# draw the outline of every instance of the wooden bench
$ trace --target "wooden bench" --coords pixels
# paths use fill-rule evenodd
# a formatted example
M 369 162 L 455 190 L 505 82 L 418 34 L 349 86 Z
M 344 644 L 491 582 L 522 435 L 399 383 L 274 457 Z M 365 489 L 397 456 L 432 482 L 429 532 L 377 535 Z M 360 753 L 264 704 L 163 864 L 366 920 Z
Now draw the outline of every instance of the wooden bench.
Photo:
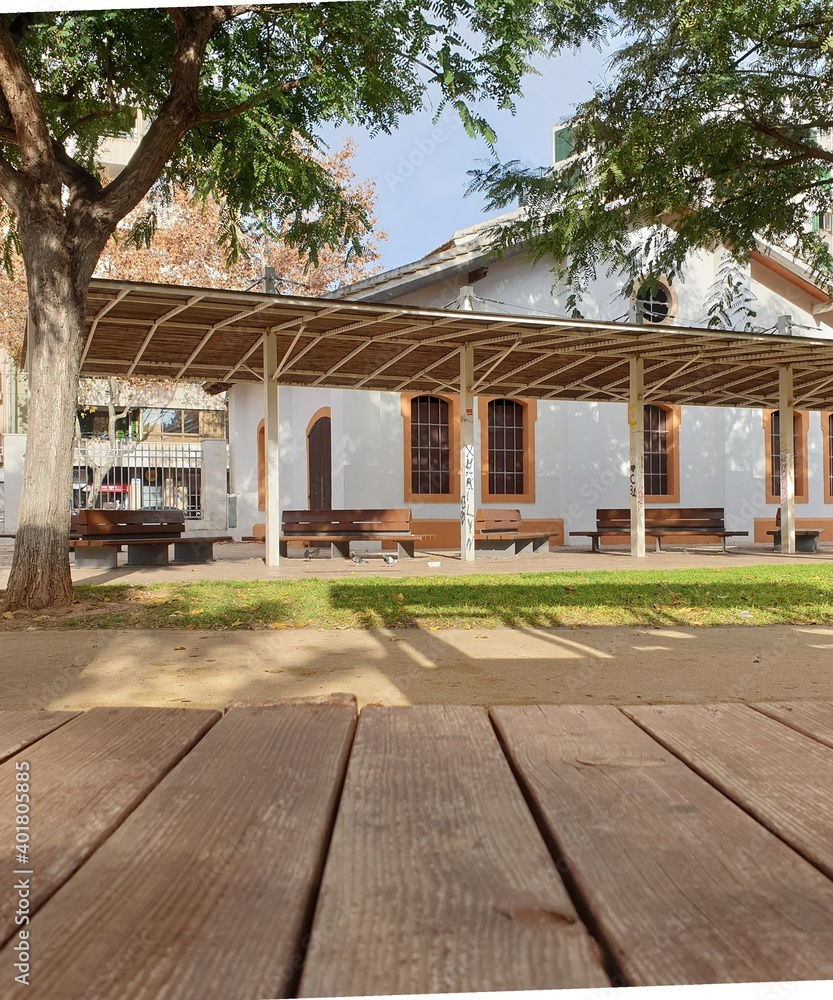
M 288 556 L 288 544 L 293 541 L 309 545 L 330 544 L 331 557 L 350 558 L 350 544 L 354 542 L 375 541 L 396 543 L 399 556 L 413 557 L 415 543 L 433 538 L 433 535 L 414 535 L 411 530 L 411 509 L 346 509 L 342 510 L 285 510 L 282 516 L 282 530 L 279 542 L 280 556 Z
M 522 523 L 520 511 L 512 509 L 478 509 L 476 513 L 474 542 L 475 550 L 475 557 L 506 557 L 530 554 L 540 551 L 549 551 L 549 534 L 521 531 Z
M 748 536 L 748 531 L 726 531 L 724 508 L 675 508 L 645 507 L 646 535 L 655 538 L 656 551 L 662 551 L 661 541 L 663 537 L 691 535 L 720 537 L 726 552 L 726 538 L 736 536 Z M 600 552 L 600 540 L 603 535 L 630 535 L 630 508 L 618 509 L 598 509 L 596 513 L 596 531 L 570 531 L 569 536 L 591 537 L 591 551 Z
M 79 510 L 74 521 L 72 545 L 75 551 L 75 563 L 77 567 L 98 568 L 116 568 L 119 550 L 127 546 L 127 565 L 169 565 L 169 546 L 174 545 L 174 563 L 204 562 L 213 559 L 213 543 L 232 539 L 228 536 L 201 536 L 183 537 L 185 522 L 184 512 L 177 509 L 124 511 L 89 509 Z
M 818 550 L 820 533 L 825 529 L 795 528 L 795 548 L 797 552 L 814 552 Z M 776 550 L 780 550 L 782 546 L 781 529 L 781 508 L 779 507 L 776 513 L 775 528 L 767 530 L 767 534 L 773 536 L 773 545 Z

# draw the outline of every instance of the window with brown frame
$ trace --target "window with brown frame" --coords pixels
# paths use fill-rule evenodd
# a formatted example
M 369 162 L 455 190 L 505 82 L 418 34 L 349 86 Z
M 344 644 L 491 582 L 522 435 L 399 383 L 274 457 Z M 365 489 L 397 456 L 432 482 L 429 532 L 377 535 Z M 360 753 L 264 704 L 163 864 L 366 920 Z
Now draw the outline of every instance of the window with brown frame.
M 833 503 L 833 412 L 822 412 L 821 421 L 823 441 L 824 503 Z
M 459 500 L 459 465 L 457 419 L 458 404 L 455 398 L 427 394 L 417 394 L 402 397 L 402 409 L 404 424 L 405 462 L 405 501 L 444 502 Z
M 478 414 L 480 422 L 481 488 L 481 501 L 485 503 L 533 503 L 535 495 L 534 426 L 537 415 L 536 401 L 484 397 L 478 399 Z
M 488 402 L 487 408 L 488 418 L 488 459 L 489 494 L 520 495 L 524 493 L 524 408 L 517 402 L 507 399 L 496 399 Z
M 679 473 L 679 437 L 680 407 L 656 404 L 644 405 L 643 437 L 644 441 L 644 476 L 645 500 L 649 503 L 676 503 L 680 501 Z
M 765 411 L 764 422 L 766 453 L 766 499 L 768 503 L 780 503 L 781 498 L 780 481 L 780 465 L 781 425 L 779 410 Z M 794 411 L 795 493 L 795 503 L 808 503 L 808 471 L 807 438 L 808 414 L 804 411 Z
M 668 494 L 668 412 L 656 405 L 645 405 L 644 410 L 644 482 L 645 494 L 652 496 Z

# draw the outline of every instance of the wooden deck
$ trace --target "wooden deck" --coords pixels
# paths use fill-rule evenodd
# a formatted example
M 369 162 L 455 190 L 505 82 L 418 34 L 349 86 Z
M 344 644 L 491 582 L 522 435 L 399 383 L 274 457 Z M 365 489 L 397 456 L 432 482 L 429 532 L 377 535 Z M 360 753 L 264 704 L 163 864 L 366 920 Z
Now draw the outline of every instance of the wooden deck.
M 367 707 L 358 718 L 353 700 L 233 708 L 224 713 L 183 709 L 95 708 L 84 713 L 0 712 L 0 998 L 261 998 L 642 985 L 833 979 L 833 703 L 633 707 Z

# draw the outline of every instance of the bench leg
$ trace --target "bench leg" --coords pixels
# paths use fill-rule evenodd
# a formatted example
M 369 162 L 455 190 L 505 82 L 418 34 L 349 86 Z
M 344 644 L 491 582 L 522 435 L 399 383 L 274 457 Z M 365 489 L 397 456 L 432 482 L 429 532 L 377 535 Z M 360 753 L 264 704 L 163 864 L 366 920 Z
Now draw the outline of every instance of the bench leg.
M 415 542 L 399 541 L 397 545 L 398 558 L 414 558 Z
M 190 539 L 174 542 L 174 551 L 173 562 L 198 563 L 213 561 L 213 542 L 196 539 Z
M 538 539 L 532 539 L 532 550 L 534 553 L 543 552 L 550 552 L 549 536 Z
M 116 569 L 119 547 L 100 546 L 102 547 L 75 547 L 75 568 L 106 569 Z
M 137 545 L 127 544 L 127 564 L 131 566 L 165 566 L 169 564 L 169 542 L 159 544 Z
M 796 552 L 814 552 L 818 551 L 818 535 L 814 534 L 810 535 L 800 535 L 796 534 Z
M 591 553 L 600 553 L 600 538 L 597 536 L 591 536 Z
M 661 536 L 657 535 L 655 538 L 655 551 L 659 553 L 663 551 L 661 543 Z
M 347 539 L 346 541 L 331 542 L 331 558 L 341 557 L 345 559 L 350 559 L 350 550 L 349 552 L 350 543 Z
M 515 547 L 517 543 L 513 540 L 487 539 L 475 540 L 475 558 L 512 558 L 516 553 Z
M 279 558 L 288 558 L 288 542 L 284 541 L 279 541 Z

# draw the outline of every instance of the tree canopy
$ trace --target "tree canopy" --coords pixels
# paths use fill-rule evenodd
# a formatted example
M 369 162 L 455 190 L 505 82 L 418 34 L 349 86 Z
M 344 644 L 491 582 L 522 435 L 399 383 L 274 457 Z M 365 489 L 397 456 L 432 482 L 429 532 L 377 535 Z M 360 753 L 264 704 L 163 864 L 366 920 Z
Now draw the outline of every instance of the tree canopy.
M 298 3 L 0 14 L 0 232 L 24 260 L 28 297 L 29 434 L 14 558 L 5 600 L 6 609 L 69 602 L 72 595 L 68 556 L 69 516 L 66 504 L 87 289 L 100 256 L 120 221 L 134 210 L 152 187 L 163 197 L 180 187 L 215 201 L 224 213 L 223 237 L 230 251 L 249 218 L 316 261 L 323 245 L 359 248 L 366 209 L 323 169 L 319 133 L 322 123 L 353 122 L 374 130 L 389 130 L 433 95 L 437 112 L 453 105 L 469 133 L 493 141 L 491 129 L 474 104 L 483 97 L 510 108 L 534 56 L 601 29 L 602 18 L 592 0 L 389 0 L 377 2 Z M 126 167 L 113 179 L 101 176 L 96 158 L 102 139 L 133 128 L 137 110 L 148 125 Z M 152 231 L 151 218 L 134 229 L 139 240 Z
M 610 62 L 609 82 L 598 86 L 592 99 L 578 106 L 570 125 L 574 154 L 548 170 L 534 170 L 515 162 L 490 166 L 473 174 L 473 189 L 486 192 L 492 209 L 521 201 L 529 209 L 520 223 L 496 237 L 504 244 L 526 241 L 537 259 L 552 254 L 558 274 L 572 285 L 574 305 L 598 267 L 626 273 L 629 293 L 636 278 L 664 274 L 673 279 L 692 250 L 723 245 L 739 260 L 746 259 L 759 240 L 786 248 L 809 263 L 822 283 L 831 283 L 833 263 L 829 245 L 812 221 L 833 209 L 833 3 L 798 0 L 621 0 L 596 6 L 596 15 L 611 17 L 613 39 L 623 43 Z

